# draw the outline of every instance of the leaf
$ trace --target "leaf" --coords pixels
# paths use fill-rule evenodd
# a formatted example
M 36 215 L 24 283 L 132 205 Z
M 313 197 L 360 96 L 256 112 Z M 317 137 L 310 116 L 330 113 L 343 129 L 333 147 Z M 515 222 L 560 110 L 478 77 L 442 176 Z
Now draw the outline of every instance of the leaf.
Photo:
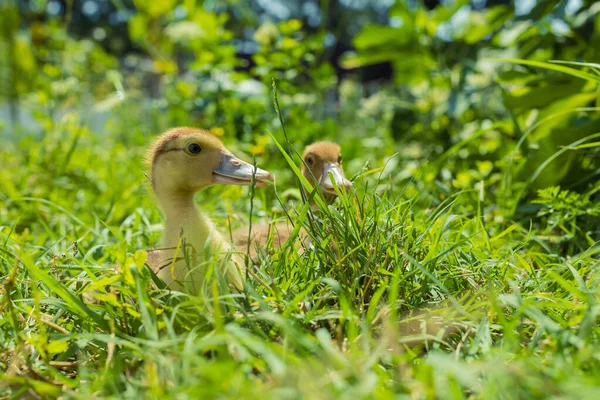
M 219 38 L 219 33 L 221 29 L 221 24 L 216 13 L 208 12 L 204 10 L 199 9 L 193 14 L 192 21 L 198 25 L 201 29 L 201 36 L 204 41 L 217 41 Z
M 115 293 L 108 293 L 106 294 L 94 292 L 92 294 L 93 298 L 101 302 L 102 303 L 109 304 L 117 308 L 121 307 L 122 304 L 119 301 Z
M 527 85 L 511 91 L 506 97 L 506 105 L 516 113 L 520 113 L 535 108 L 539 108 L 547 106 L 552 103 L 580 93 L 585 83 L 586 82 L 560 76 L 554 78 L 546 79 L 538 83 Z
M 469 44 L 477 43 L 492 36 L 497 29 L 501 27 L 504 22 L 512 16 L 509 8 L 504 6 L 495 6 L 483 12 L 470 11 L 469 18 L 466 24 L 462 29 L 462 36 L 464 41 Z
M 130 37 L 134 40 L 144 40 L 147 34 L 148 28 L 148 21 L 147 17 L 142 14 L 138 13 L 132 17 L 129 21 L 128 28 Z
M 343 68 L 350 69 L 358 68 L 364 66 L 376 64 L 396 59 L 404 53 L 400 51 L 395 51 L 388 49 L 372 50 L 365 54 L 359 54 L 348 52 L 343 55 L 340 63 Z
M 26 73 L 31 73 L 35 72 L 35 59 L 32 50 L 31 43 L 22 35 L 16 35 L 14 43 L 15 49 L 15 53 L 19 55 L 16 59 L 17 64 L 20 70 Z
M 536 169 L 526 183 L 530 184 L 534 182 L 546 168 L 546 167 L 564 153 L 570 150 L 587 141 L 600 137 L 600 133 L 596 133 L 595 135 L 588 136 L 569 144 L 569 145 L 557 151 L 549 157 Z M 563 161 L 561 164 L 555 163 L 555 165 L 558 164 L 559 171 L 547 171 L 546 178 L 548 175 L 552 176 L 552 181 L 554 182 L 561 179 L 568 171 L 568 164 Z M 550 185 L 553 183 L 544 182 L 543 185 Z M 574 156 L 570 153 L 571 158 Z M 541 186 L 539 183 L 537 186 Z
M 85 292 L 90 292 L 102 287 L 111 285 L 112 284 L 116 282 L 120 279 L 120 275 L 110 275 L 112 276 L 108 276 L 96 281 L 90 285 L 85 288 Z
M 133 260 L 137 268 L 138 273 L 142 273 L 144 270 L 145 265 L 148 257 L 148 255 L 146 251 L 136 251 L 133 257 Z
M 48 353 L 52 354 L 56 354 L 65 352 L 68 348 L 70 344 L 66 341 L 58 340 L 54 340 L 56 341 L 52 341 L 48 344 L 47 349 Z
M 125 97 L 121 92 L 115 92 L 106 96 L 106 98 L 94 104 L 93 111 L 100 113 L 104 113 L 109 111 L 113 109 L 120 104 L 121 104 Z
M 137 264 L 130 264 L 129 268 L 132 276 L 135 282 L 135 286 L 137 290 L 137 302 L 140 308 L 142 321 L 146 335 L 149 339 L 158 340 L 158 330 L 156 320 L 156 314 L 153 306 L 147 294 L 145 285 L 141 275 L 138 270 Z M 138 257 L 139 259 L 143 259 L 145 263 L 145 257 Z M 146 253 L 144 252 L 136 252 L 136 256 L 140 253 Z M 144 267 L 144 263 L 142 263 L 142 268 Z
M 0 374 L 0 382 L 8 382 L 17 385 L 30 386 L 36 393 L 45 397 L 56 398 L 61 395 L 62 391 L 58 386 L 43 381 L 32 379 L 28 379 L 17 376 L 15 376 L 4 374 Z
M 141 11 L 147 14 L 151 17 L 156 18 L 162 16 L 167 13 L 173 10 L 175 6 L 176 2 L 175 0 L 147 1 L 143 0 L 134 0 L 135 6 Z
M 373 322 L 377 308 L 377 306 L 383 294 L 388 287 L 384 282 L 381 287 L 377 290 L 371 299 L 370 299 L 365 321 L 366 325 L 369 326 Z
M 586 80 L 594 82 L 600 82 L 600 76 L 595 75 L 572 68 L 566 67 L 561 65 L 557 65 L 549 62 L 534 61 L 530 60 L 518 59 L 509 59 L 491 58 L 487 58 L 486 60 L 503 62 L 531 66 L 545 69 L 560 72 Z
M 122 268 L 121 275 L 125 284 L 130 287 L 134 287 L 135 283 L 134 278 L 131 271 L 131 266 L 135 267 L 135 264 L 132 257 L 127 257 L 124 266 L 124 268 Z
M 408 35 L 403 35 L 403 29 L 380 25 L 368 25 L 357 35 L 353 41 L 354 46 L 359 50 L 366 50 L 375 47 L 384 47 L 395 47 L 407 44 L 409 39 Z
M 30 262 L 25 264 L 33 278 L 39 280 L 55 294 L 65 301 L 66 307 L 83 319 L 92 321 L 99 327 L 104 330 L 108 331 L 108 324 L 103 318 L 91 310 L 69 289 L 60 283 L 53 277 L 37 267 L 34 263 Z
M 579 66 L 592 68 L 592 69 L 596 70 L 600 70 L 600 64 L 596 63 L 580 62 L 571 61 L 555 60 L 550 60 L 549 62 L 556 64 L 562 64 Z
M 164 33 L 174 42 L 178 43 L 183 43 L 185 44 L 190 42 L 204 37 L 206 33 L 203 29 L 199 23 L 188 21 L 180 21 L 169 24 L 164 30 Z

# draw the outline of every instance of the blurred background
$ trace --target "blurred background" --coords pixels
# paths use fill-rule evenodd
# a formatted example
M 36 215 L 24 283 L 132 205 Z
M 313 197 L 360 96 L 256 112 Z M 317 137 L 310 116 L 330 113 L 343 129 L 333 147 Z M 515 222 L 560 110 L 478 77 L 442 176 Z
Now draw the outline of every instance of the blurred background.
M 98 396 L 169 398 L 169 393 L 197 398 L 224 397 L 305 398 L 431 398 L 567 398 L 590 398 L 598 389 L 599 351 L 600 131 L 600 1 L 583 0 L 204 0 L 0 0 L 0 295 L 0 364 L 0 394 L 19 396 L 30 386 L 43 398 Z M 277 189 L 217 185 L 202 192 L 196 201 L 222 231 L 282 216 L 285 207 L 295 219 L 301 197 L 297 181 L 276 143 L 301 149 L 319 138 L 337 141 L 342 146 L 345 174 L 355 184 L 352 193 L 335 201 L 323 218 L 301 215 L 316 239 L 301 253 L 288 246 L 262 261 L 257 273 L 267 284 L 251 279 L 247 295 L 191 299 L 151 289 L 149 269 L 143 269 L 144 252 L 160 243 L 163 217 L 150 192 L 144 160 L 145 149 L 163 130 L 180 125 L 203 127 L 220 137 L 235 154 L 273 172 Z M 274 82 L 281 118 L 275 108 Z
M 147 143 L 162 130 L 179 125 L 204 126 L 239 151 L 267 166 L 280 165 L 282 180 L 292 177 L 268 133 L 283 141 L 285 137 L 273 106 L 273 81 L 277 86 L 279 104 L 290 141 L 299 148 L 322 137 L 342 143 L 349 177 L 376 172 L 396 182 L 415 180 L 414 193 L 427 186 L 431 201 L 440 201 L 457 190 L 479 188 L 490 201 L 489 218 L 537 211 L 539 206 L 522 201 L 540 189 L 557 186 L 580 192 L 594 190 L 598 169 L 595 146 L 554 154 L 565 146 L 598 132 L 598 81 L 528 65 L 510 64 L 497 59 L 524 59 L 532 62 L 554 60 L 592 63 L 566 66 L 596 76 L 594 63 L 600 62 L 600 3 L 594 1 L 416 0 L 255 0 L 247 1 L 191 0 L 135 1 L 122 0 L 9 0 L 0 5 L 0 124 L 6 160 L 19 149 L 44 140 L 45 169 L 67 187 L 91 178 L 85 168 L 95 162 L 110 163 L 119 147 L 131 148 L 139 161 Z M 73 155 L 88 147 L 93 154 L 78 161 Z M 111 150 L 100 156 L 101 147 Z

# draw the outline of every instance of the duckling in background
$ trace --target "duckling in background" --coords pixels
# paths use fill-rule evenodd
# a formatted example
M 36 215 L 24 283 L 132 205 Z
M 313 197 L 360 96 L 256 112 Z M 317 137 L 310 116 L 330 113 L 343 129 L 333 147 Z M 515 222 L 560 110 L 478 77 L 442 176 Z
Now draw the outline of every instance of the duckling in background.
M 162 242 L 162 249 L 150 251 L 147 263 L 165 283 L 175 286 L 182 284 L 187 286 L 191 284 L 200 286 L 203 278 L 202 268 L 197 268 L 192 273 L 187 269 L 181 249 L 175 254 L 180 241 L 180 231 L 187 245 L 191 245 L 194 250 L 191 266 L 196 267 L 201 261 L 206 247 L 213 253 L 226 253 L 232 251 L 232 247 L 215 228 L 214 224 L 194 203 L 194 194 L 212 185 L 218 184 L 248 186 L 252 184 L 254 177 L 257 186 L 267 186 L 266 182 L 273 181 L 272 175 L 266 171 L 255 167 L 235 157 L 218 138 L 204 130 L 195 128 L 179 127 L 170 130 L 162 134 L 149 149 L 147 159 L 150 169 L 150 176 L 153 192 L 165 216 L 165 229 Z M 230 284 L 239 289 L 243 288 L 244 263 L 238 254 L 231 254 L 231 260 L 225 264 L 227 278 Z M 175 256 L 179 257 L 171 269 L 172 261 Z
M 303 174 L 313 187 L 319 186 L 324 195 L 327 202 L 330 203 L 334 201 L 337 196 L 333 182 L 342 190 L 350 190 L 353 184 L 345 177 L 342 166 L 342 161 L 341 148 L 338 144 L 327 141 L 316 142 L 306 147 L 303 153 L 303 158 L 304 162 L 301 169 Z
M 307 146 L 303 153 L 303 161 L 301 172 L 314 188 L 320 188 L 328 204 L 333 202 L 337 196 L 334 184 L 341 190 L 350 190 L 353 185 L 345 176 L 342 165 L 341 147 L 335 143 L 327 141 L 320 141 Z M 263 249 L 267 243 L 270 231 L 273 230 L 272 239 L 274 248 L 279 248 L 284 245 L 292 233 L 293 227 L 287 222 L 253 225 L 251 233 L 248 232 L 248 227 L 241 227 L 233 232 L 234 244 L 240 252 L 246 252 L 250 241 L 249 255 L 254 262 L 258 262 L 257 249 Z M 306 233 L 301 229 L 298 239 L 302 240 L 306 237 Z M 316 204 L 311 201 L 311 207 L 316 210 Z

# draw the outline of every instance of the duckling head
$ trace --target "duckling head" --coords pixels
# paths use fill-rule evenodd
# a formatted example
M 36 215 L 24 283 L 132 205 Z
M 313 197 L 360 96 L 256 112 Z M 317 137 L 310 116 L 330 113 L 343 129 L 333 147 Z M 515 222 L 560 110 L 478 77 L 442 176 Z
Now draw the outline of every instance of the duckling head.
M 222 184 L 246 186 L 251 185 L 254 178 L 257 186 L 267 186 L 266 182 L 273 181 L 273 176 L 267 171 L 261 169 L 239 159 L 232 154 L 217 137 L 202 129 L 182 127 L 172 129 L 161 135 L 150 149 L 147 157 L 151 170 L 151 178 L 153 190 L 169 191 L 179 193 L 193 193 L 215 184 Z
M 343 190 L 348 190 L 352 187 L 352 183 L 345 177 L 342 166 L 342 158 L 340 145 L 330 142 L 325 141 L 314 143 L 306 147 L 303 156 L 304 162 L 302 168 L 302 173 L 314 187 L 318 185 L 325 194 L 336 196 L 334 184 Z

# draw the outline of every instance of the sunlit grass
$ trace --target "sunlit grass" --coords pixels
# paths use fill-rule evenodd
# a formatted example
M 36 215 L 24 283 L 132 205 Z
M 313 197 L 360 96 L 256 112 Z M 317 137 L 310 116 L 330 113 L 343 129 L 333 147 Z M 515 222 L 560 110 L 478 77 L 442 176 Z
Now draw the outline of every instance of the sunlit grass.
M 214 188 L 197 199 L 226 232 L 229 224 L 244 225 L 251 209 L 256 219 L 285 218 L 307 231 L 312 243 L 275 249 L 254 268 L 243 293 L 233 293 L 213 280 L 207 280 L 200 296 L 166 290 L 144 263 L 144 251 L 157 245 L 162 219 L 147 186 L 142 165 L 143 146 L 125 146 L 118 138 L 121 133 L 99 135 L 78 124 L 66 123 L 40 140 L 27 136 L 0 149 L 5 172 L 0 179 L 0 269 L 2 276 L 0 318 L 2 395 L 17 396 L 31 390 L 42 396 L 186 397 L 275 398 L 387 398 L 400 393 L 412 398 L 589 397 L 600 384 L 596 372 L 599 366 L 597 289 L 599 278 L 597 248 L 591 243 L 568 247 L 566 252 L 555 251 L 544 235 L 557 233 L 504 217 L 482 187 L 449 191 L 427 175 L 441 165 L 425 165 L 408 180 L 382 174 L 387 160 L 361 156 L 372 172 L 355 172 L 354 192 L 343 194 L 331 206 L 315 196 L 319 210 L 313 213 L 305 201 L 281 201 L 286 188 L 299 188 L 298 159 L 291 142 L 271 138 L 277 151 L 269 161 L 284 178 L 277 183 L 277 191 L 240 189 Z M 574 209 L 593 206 L 543 194 L 541 204 L 562 204 L 559 228 L 578 226 Z M 151 142 L 150 136 L 132 134 L 131 143 Z M 443 155 L 442 161 L 455 156 L 456 146 Z

